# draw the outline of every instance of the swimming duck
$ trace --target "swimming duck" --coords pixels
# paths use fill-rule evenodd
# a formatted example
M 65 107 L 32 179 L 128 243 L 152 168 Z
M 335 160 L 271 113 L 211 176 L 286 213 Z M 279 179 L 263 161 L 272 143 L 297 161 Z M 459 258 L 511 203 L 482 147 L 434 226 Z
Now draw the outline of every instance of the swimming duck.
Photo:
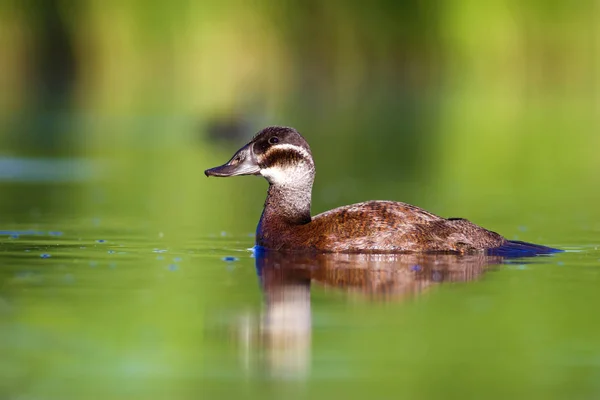
M 374 253 L 448 252 L 461 254 L 479 252 L 498 255 L 529 255 L 554 252 L 558 250 L 543 246 L 508 240 L 497 233 L 490 231 L 461 218 L 443 218 L 415 206 L 400 202 L 388 201 L 369 201 L 337 208 L 311 217 L 311 195 L 315 174 L 315 166 L 310 148 L 306 140 L 294 128 L 273 126 L 260 131 L 225 164 L 205 171 L 206 176 L 227 177 L 242 175 L 262 175 L 269 183 L 268 193 L 256 234 L 256 244 L 267 249 L 287 251 L 305 251 L 359 253 L 365 252 Z

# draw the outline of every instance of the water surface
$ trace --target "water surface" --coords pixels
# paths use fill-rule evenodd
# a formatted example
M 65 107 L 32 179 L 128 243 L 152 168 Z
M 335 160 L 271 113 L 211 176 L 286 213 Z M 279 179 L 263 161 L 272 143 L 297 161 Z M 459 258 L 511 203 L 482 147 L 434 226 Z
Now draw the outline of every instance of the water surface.
M 0 228 L 0 354 L 0 393 L 7 398 L 73 399 L 114 398 L 209 398 L 237 396 L 268 398 L 362 397 L 429 398 L 593 398 L 600 394 L 600 330 L 594 306 L 600 303 L 600 252 L 594 242 L 595 232 L 567 225 L 561 240 L 547 244 L 566 248 L 567 252 L 550 256 L 507 260 L 499 257 L 336 255 L 312 257 L 254 254 L 252 233 L 254 214 L 239 222 L 238 233 L 220 229 L 219 224 L 177 218 L 181 192 L 167 193 L 168 200 L 135 197 L 139 187 L 90 177 L 83 181 L 2 182 L 2 224 Z M 519 238 L 532 240 L 528 233 L 532 226 L 518 228 Z M 209 212 L 215 218 L 230 211 L 224 206 Z

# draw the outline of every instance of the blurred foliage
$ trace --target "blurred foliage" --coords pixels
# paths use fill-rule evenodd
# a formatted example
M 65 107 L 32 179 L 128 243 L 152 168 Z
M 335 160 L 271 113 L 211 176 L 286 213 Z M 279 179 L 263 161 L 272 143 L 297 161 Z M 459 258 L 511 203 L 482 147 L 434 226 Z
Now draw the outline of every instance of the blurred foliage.
M 227 230 L 245 220 L 243 231 L 249 229 L 259 214 L 263 188 L 246 179 L 195 184 L 202 169 L 222 162 L 255 131 L 268 124 L 293 125 L 306 135 L 312 145 L 318 168 L 315 196 L 316 211 L 369 198 L 388 198 L 415 202 L 442 214 L 466 215 L 484 224 L 488 215 L 511 215 L 518 209 L 526 216 L 539 211 L 541 202 L 547 206 L 541 214 L 556 215 L 558 210 L 574 210 L 583 218 L 600 197 L 599 170 L 598 100 L 599 8 L 596 1 L 581 1 L 575 5 L 560 1 L 503 1 L 448 0 L 443 2 L 339 1 L 324 2 L 232 1 L 147 1 L 51 0 L 44 2 L 3 0 L 0 10 L 0 66 L 3 71 L 0 92 L 0 143 L 3 152 L 30 155 L 82 155 L 111 158 L 116 166 L 110 179 L 114 196 L 134 205 L 157 200 L 175 226 L 193 216 L 206 222 L 205 209 L 223 209 L 222 200 L 243 192 L 249 198 L 230 213 L 217 213 Z M 181 193 L 175 203 L 170 193 Z

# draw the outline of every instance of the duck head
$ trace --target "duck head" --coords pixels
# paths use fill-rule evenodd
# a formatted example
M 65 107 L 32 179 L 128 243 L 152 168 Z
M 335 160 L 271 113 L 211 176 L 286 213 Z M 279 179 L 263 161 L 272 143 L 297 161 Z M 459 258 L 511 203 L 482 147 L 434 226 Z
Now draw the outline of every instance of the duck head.
M 314 163 L 309 145 L 303 137 L 293 128 L 273 126 L 265 128 L 255 135 L 250 142 L 236 152 L 226 164 L 205 170 L 205 176 L 226 177 L 244 175 L 263 175 L 271 185 L 289 187 L 311 185 L 314 179 Z

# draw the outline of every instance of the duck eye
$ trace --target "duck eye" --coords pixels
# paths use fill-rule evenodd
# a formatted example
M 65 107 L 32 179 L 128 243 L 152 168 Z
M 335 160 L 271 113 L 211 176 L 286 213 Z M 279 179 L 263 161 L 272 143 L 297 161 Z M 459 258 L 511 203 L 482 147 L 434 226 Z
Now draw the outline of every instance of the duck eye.
M 276 136 L 272 137 L 267 141 L 271 144 L 275 144 L 279 142 L 279 141 L 278 137 L 274 137 Z

